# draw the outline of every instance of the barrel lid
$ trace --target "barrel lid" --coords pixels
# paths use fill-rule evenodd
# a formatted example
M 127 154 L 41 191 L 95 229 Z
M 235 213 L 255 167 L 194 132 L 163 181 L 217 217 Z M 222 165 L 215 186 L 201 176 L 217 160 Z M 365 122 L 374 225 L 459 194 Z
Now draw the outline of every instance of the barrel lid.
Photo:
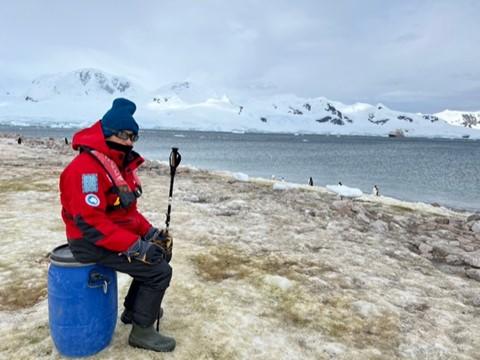
M 50 255 L 50 259 L 51 263 L 59 266 L 74 267 L 78 267 L 89 266 L 93 263 L 81 263 L 76 260 L 73 255 L 68 244 L 67 243 L 54 248 Z
M 65 244 L 58 246 L 51 252 L 50 257 L 51 260 L 56 262 L 69 263 L 77 263 L 78 261 L 74 258 L 72 253 L 68 244 Z

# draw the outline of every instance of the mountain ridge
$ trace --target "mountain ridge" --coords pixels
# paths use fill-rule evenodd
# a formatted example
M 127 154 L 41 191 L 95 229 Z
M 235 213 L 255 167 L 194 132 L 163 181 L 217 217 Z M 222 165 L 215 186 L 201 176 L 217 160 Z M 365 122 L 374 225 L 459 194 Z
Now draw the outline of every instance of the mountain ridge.
M 363 103 L 346 104 L 323 97 L 305 98 L 292 94 L 263 94 L 257 91 L 253 96 L 249 91 L 231 90 L 218 91 L 189 81 L 176 82 L 164 85 L 151 92 L 129 79 L 92 68 L 85 68 L 69 72 L 41 76 L 33 80 L 29 88 L 22 94 L 10 92 L 6 89 L 0 90 L 0 123 L 31 125 L 63 124 L 67 126 L 84 126 L 100 116 L 107 110 L 111 100 L 117 97 L 128 97 L 139 104 L 136 116 L 144 120 L 142 125 L 146 128 L 162 128 L 194 130 L 274 132 L 388 136 L 394 132 L 409 136 L 468 138 L 480 138 L 480 112 L 463 112 L 446 110 L 436 114 L 409 113 L 393 110 L 381 103 L 374 105 Z

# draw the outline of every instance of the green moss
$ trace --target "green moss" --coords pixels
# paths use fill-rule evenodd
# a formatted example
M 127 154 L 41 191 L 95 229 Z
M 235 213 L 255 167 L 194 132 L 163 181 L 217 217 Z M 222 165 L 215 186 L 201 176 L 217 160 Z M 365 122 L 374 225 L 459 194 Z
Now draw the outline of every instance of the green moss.
M 410 213 L 415 211 L 411 208 L 405 206 L 397 205 L 391 205 L 390 208 L 394 211 L 401 214 Z
M 55 186 L 37 181 L 30 179 L 26 178 L 24 179 L 19 179 L 11 180 L 13 179 L 5 180 L 0 180 L 0 193 L 15 192 L 35 191 L 42 192 L 46 192 L 55 191 Z
M 309 280 L 313 277 L 321 277 L 323 273 L 335 270 L 329 266 L 293 258 L 287 258 L 276 255 L 260 256 L 249 256 L 240 250 L 233 247 L 217 247 L 207 253 L 196 255 L 192 259 L 197 269 L 197 274 L 202 278 L 208 281 L 220 282 L 226 279 L 246 280 L 257 289 L 270 304 L 261 315 L 266 317 L 275 318 L 286 324 L 303 329 L 307 329 L 324 334 L 341 342 L 360 348 L 374 347 L 382 350 L 387 354 L 394 356 L 393 352 L 398 346 L 400 342 L 400 336 L 399 319 L 393 314 L 383 313 L 366 317 L 362 317 L 352 309 L 351 302 L 358 300 L 353 295 L 341 295 L 341 290 L 337 290 L 329 296 L 316 290 Z M 269 284 L 264 281 L 265 276 L 270 274 L 281 276 L 292 280 L 292 287 L 285 289 Z
M 265 258 L 257 258 L 256 265 L 265 273 L 279 275 L 295 280 L 302 280 L 306 277 L 314 276 L 318 276 L 326 272 L 334 271 L 334 268 L 328 265 L 304 260 L 292 259 L 288 259 L 284 257 L 272 256 L 272 255 Z
M 334 270 L 332 267 L 314 262 L 293 259 L 289 259 L 275 255 L 261 256 L 263 255 L 250 255 L 237 248 L 229 246 L 217 246 L 209 252 L 192 256 L 192 260 L 197 269 L 197 274 L 206 280 L 213 281 L 221 281 L 229 278 L 242 279 L 249 276 L 254 276 L 270 274 L 283 276 L 293 280 L 301 280 L 306 277 L 319 275 L 325 272 Z
M 300 328 L 308 328 L 324 334 L 341 342 L 351 344 L 358 348 L 374 347 L 383 350 L 388 353 L 397 348 L 400 342 L 400 333 L 399 320 L 394 315 L 385 313 L 364 318 L 355 313 L 352 309 L 350 299 L 339 296 L 332 296 L 321 302 L 317 301 L 317 296 L 299 288 L 280 294 L 274 314 L 281 318 L 283 322 L 289 323 Z
M 299 287 L 290 291 L 276 291 L 278 299 L 274 314 L 280 317 L 284 322 L 289 323 L 302 328 L 311 327 L 314 322 L 316 317 L 317 309 L 311 306 L 311 301 L 305 301 L 308 299 Z

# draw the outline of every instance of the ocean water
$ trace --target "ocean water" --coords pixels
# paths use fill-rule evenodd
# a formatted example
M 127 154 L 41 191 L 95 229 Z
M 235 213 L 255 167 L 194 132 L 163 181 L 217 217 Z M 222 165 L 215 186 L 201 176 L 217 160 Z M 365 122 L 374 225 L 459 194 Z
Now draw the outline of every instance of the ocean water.
M 182 164 L 213 170 L 225 170 L 244 173 L 256 177 L 284 179 L 290 182 L 306 184 L 311 176 L 315 185 L 323 186 L 340 182 L 344 185 L 357 188 L 370 194 L 375 183 L 379 188 L 381 195 L 391 196 L 403 200 L 436 203 L 457 209 L 480 210 L 480 141 L 464 140 L 409 138 L 385 138 L 377 137 L 271 134 L 244 134 L 209 132 L 185 131 L 144 130 L 134 148 L 147 158 L 167 161 L 172 146 L 178 147 L 182 157 Z M 76 129 L 20 128 L 0 127 L 1 132 L 13 132 L 27 136 L 71 137 Z

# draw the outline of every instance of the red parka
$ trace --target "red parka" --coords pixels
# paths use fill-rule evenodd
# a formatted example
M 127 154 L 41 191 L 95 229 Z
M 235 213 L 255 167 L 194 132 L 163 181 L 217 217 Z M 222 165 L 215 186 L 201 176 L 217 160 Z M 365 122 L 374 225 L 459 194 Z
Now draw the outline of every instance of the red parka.
M 120 171 L 122 176 L 132 190 L 140 186 L 134 172 L 145 160 L 133 150 L 125 160 L 125 153 L 109 148 L 106 143 L 103 135 L 100 120 L 92 126 L 76 133 L 73 138 L 72 148 L 81 151 L 64 170 L 60 178 L 60 186 L 62 210 L 62 217 L 66 225 L 66 235 L 73 253 L 78 249 L 90 252 L 95 251 L 95 247 L 100 247 L 111 251 L 120 252 L 127 250 L 139 237 L 145 235 L 152 225 L 137 211 L 136 200 L 126 208 L 119 206 L 120 200 L 114 185 L 105 168 L 87 149 L 96 150 L 114 161 Z

